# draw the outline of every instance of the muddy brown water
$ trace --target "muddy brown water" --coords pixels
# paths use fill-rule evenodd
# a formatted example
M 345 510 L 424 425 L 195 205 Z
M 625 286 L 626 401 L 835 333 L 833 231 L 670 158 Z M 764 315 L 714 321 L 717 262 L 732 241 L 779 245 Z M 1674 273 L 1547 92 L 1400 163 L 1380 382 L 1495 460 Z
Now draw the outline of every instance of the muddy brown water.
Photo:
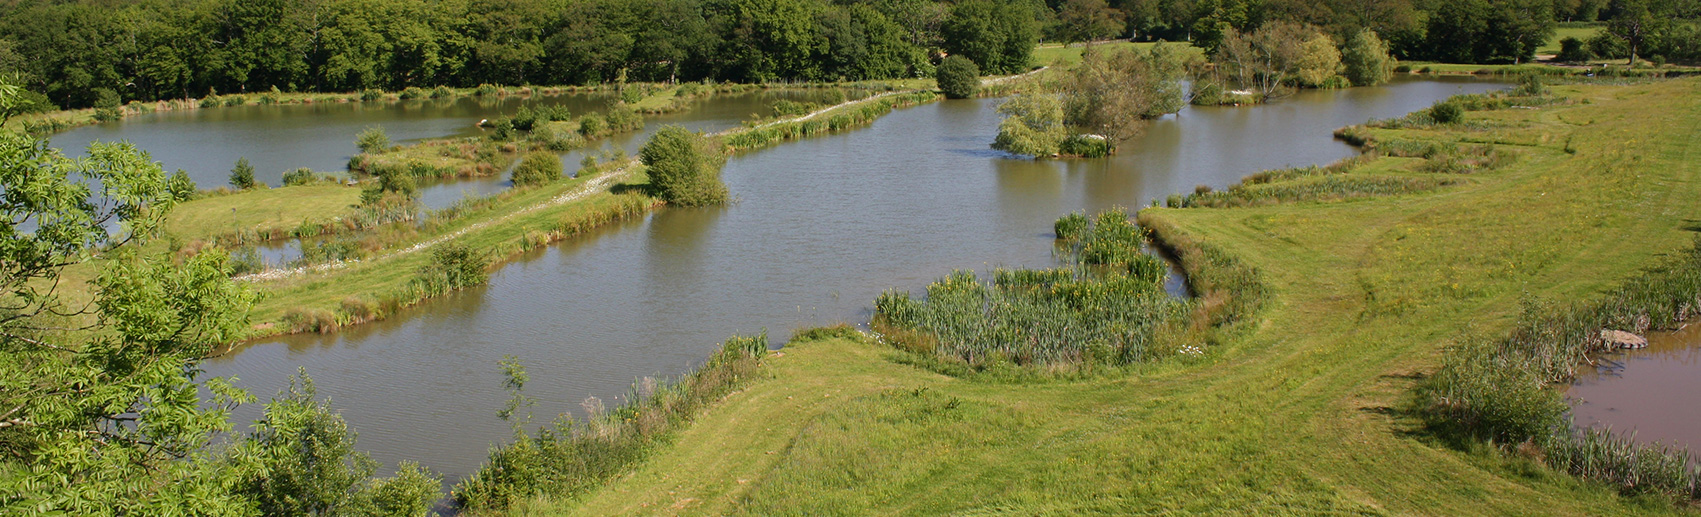
M 1333 129 L 1372 118 L 1400 116 L 1453 94 L 1487 91 L 1501 86 L 1475 81 L 1420 80 L 1373 88 L 1306 92 L 1263 107 L 1192 108 L 1158 121 L 1116 157 L 1103 160 L 1041 161 L 1013 158 L 987 148 L 998 126 L 997 100 L 946 101 L 899 110 L 858 131 L 794 142 L 731 158 L 722 174 L 737 201 L 715 209 L 665 209 L 642 219 L 610 225 L 522 257 L 496 270 L 489 284 L 429 302 L 389 319 L 327 335 L 299 335 L 255 343 L 203 364 L 209 376 L 234 376 L 264 399 L 287 385 L 287 378 L 303 366 L 320 389 L 360 433 L 360 446 L 385 463 L 413 459 L 456 480 L 478 468 L 490 446 L 511 439 L 511 430 L 494 415 L 505 399 L 497 360 L 513 354 L 526 364 L 539 419 L 576 409 L 584 398 L 595 395 L 612 407 L 636 378 L 679 375 L 700 362 L 728 336 L 767 330 L 776 343 L 798 329 L 841 322 L 865 323 L 874 297 L 889 287 L 914 291 L 957 268 L 1052 266 L 1053 220 L 1072 211 L 1144 206 L 1152 199 L 1206 185 L 1220 188 L 1266 168 L 1330 163 L 1356 151 L 1330 137 Z M 258 418 L 258 404 L 238 409 L 238 422 Z
M 1604 427 L 1633 434 L 1637 442 L 1692 447 L 1701 446 L 1701 406 L 1694 397 L 1701 393 L 1701 324 L 1692 323 L 1678 331 L 1656 332 L 1648 334 L 1649 346 L 1643 349 L 1625 350 L 1601 356 L 1599 366 L 1583 370 L 1567 391 L 1576 425 Z

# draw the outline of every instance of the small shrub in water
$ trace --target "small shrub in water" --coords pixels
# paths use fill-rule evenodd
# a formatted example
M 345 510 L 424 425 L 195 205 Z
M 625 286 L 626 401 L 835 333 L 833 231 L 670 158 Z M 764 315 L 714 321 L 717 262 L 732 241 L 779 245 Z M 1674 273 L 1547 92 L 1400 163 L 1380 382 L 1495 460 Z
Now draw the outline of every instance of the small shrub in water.
M 446 98 L 454 95 L 454 91 L 448 87 L 441 85 L 432 90 L 430 97 L 434 99 Z
M 404 100 L 412 100 L 426 97 L 427 93 L 421 88 L 411 86 L 404 89 L 399 95 L 400 98 Z
M 376 88 L 369 88 L 360 91 L 360 100 L 369 102 L 385 98 L 384 97 L 384 91 Z

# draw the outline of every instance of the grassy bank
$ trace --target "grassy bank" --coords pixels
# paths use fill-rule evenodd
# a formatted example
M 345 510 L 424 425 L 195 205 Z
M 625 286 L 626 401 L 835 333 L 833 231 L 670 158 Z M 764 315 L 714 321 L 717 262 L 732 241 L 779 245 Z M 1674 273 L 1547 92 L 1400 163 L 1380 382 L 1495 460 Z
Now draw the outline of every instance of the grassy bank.
M 1440 128 L 1376 129 L 1379 136 L 1478 145 L 1488 141 L 1517 154 L 1516 161 L 1435 190 L 1342 198 L 1301 198 L 1229 208 L 1150 209 L 1140 219 L 1169 243 L 1188 242 L 1209 254 L 1234 258 L 1258 274 L 1264 301 L 1202 356 L 1182 356 L 1136 368 L 1127 376 L 1012 384 L 957 378 L 893 362 L 899 352 L 855 337 L 841 337 L 792 347 L 765 362 L 766 378 L 727 396 L 658 453 L 587 494 L 531 500 L 514 512 L 529 515 L 637 513 L 1140 513 L 1144 512 L 1611 515 L 1671 512 L 1679 509 L 1659 498 L 1620 496 L 1616 485 L 1580 480 L 1530 454 L 1439 436 L 1417 415 L 1405 412 L 1417 384 L 1440 366 L 1441 351 L 1471 335 L 1503 335 L 1514 328 L 1522 299 L 1591 300 L 1690 243 L 1695 200 L 1701 197 L 1700 143 L 1689 137 L 1701 130 L 1701 80 L 1683 79 L 1637 85 L 1556 87 L 1579 103 L 1465 113 L 1466 124 Z M 1389 157 L 1373 166 L 1388 171 L 1420 162 L 1417 158 Z M 1262 184 L 1309 181 L 1299 174 Z M 1446 174 L 1406 169 L 1408 175 Z

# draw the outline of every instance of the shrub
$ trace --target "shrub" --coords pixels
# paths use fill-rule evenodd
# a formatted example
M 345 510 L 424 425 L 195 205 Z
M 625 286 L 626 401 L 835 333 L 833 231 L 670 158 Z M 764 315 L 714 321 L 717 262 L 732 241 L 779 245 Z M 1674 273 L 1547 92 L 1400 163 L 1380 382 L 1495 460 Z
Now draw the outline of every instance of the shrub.
M 529 131 L 533 130 L 538 119 L 535 113 L 528 107 L 522 106 L 509 119 L 516 130 L 525 131 Z
M 310 332 L 321 333 L 328 333 L 335 332 L 340 326 L 336 315 L 328 310 L 312 308 L 297 307 L 287 310 L 281 319 L 292 333 Z
M 1538 96 L 1547 94 L 1549 90 L 1545 86 L 1541 77 L 1539 74 L 1531 73 L 1523 76 L 1520 81 L 1517 87 L 1513 89 L 1512 94 L 1516 96 Z
M 238 159 L 229 177 L 229 183 L 235 188 L 239 190 L 245 190 L 253 188 L 256 186 L 254 175 L 255 171 L 245 156 Z
M 1071 135 L 1063 140 L 1059 145 L 1058 152 L 1063 155 L 1091 158 L 1101 158 L 1111 155 L 1112 149 L 1109 140 L 1100 135 Z
M 356 142 L 357 147 L 364 153 L 374 154 L 381 153 L 387 150 L 391 145 L 385 129 L 380 126 L 370 126 L 359 133 Z
M 122 101 L 118 93 L 108 88 L 96 88 L 94 91 L 96 98 L 94 105 L 96 109 L 94 117 L 97 121 L 105 122 L 114 121 L 122 118 L 123 114 L 121 105 Z
M 999 106 L 998 112 L 1007 116 L 999 125 L 999 131 L 991 148 L 1015 154 L 1039 157 L 1060 153 L 1061 142 L 1067 137 L 1067 129 L 1064 125 L 1063 105 L 1056 96 L 1040 93 L 1015 95 Z
M 706 206 L 725 202 L 729 194 L 720 178 L 720 171 L 726 159 L 709 138 L 700 133 L 690 131 L 680 126 L 670 125 L 662 128 L 644 145 L 639 154 L 641 160 L 647 167 L 652 186 L 657 196 L 669 203 L 684 206 Z
M 409 86 L 402 91 L 399 95 L 400 98 L 404 100 L 411 100 L 423 98 L 427 96 L 427 92 L 419 87 Z
M 1389 55 L 1388 46 L 1373 30 L 1363 29 L 1350 40 L 1342 55 L 1345 76 L 1354 86 L 1373 86 L 1387 82 L 1394 65 L 1394 59 Z
M 360 97 L 362 101 L 374 101 L 381 100 L 384 96 L 384 92 L 377 89 L 369 89 L 362 90 Z
M 493 96 L 500 93 L 500 89 L 497 87 L 488 83 L 482 83 L 475 90 L 475 95 L 480 97 Z
M 1567 37 L 1560 41 L 1561 51 L 1557 54 L 1556 59 L 1563 62 L 1576 63 L 1580 63 L 1587 62 L 1595 57 L 1584 41 L 1574 37 Z
M 448 87 L 440 85 L 433 89 L 430 95 L 430 97 L 434 99 L 447 98 L 454 95 L 454 91 Z
M 579 133 L 586 138 L 596 138 L 602 136 L 607 129 L 608 125 L 605 119 L 600 114 L 592 113 L 583 116 L 580 120 L 580 124 Z
M 956 99 L 962 99 L 974 96 L 980 85 L 980 71 L 977 65 L 970 59 L 960 56 L 953 55 L 945 58 L 936 69 L 935 76 L 938 86 L 947 98 Z
M 644 123 L 642 116 L 629 106 L 615 106 L 609 110 L 606 120 L 607 124 L 607 131 L 612 132 L 621 132 L 637 130 L 642 128 Z
M 455 290 L 482 284 L 488 280 L 487 261 L 483 254 L 475 251 L 463 244 L 450 242 L 440 245 L 432 251 L 432 261 L 421 267 L 408 287 L 422 297 L 436 296 Z
M 317 181 L 318 177 L 312 169 L 308 168 L 299 168 L 286 173 L 283 177 L 283 185 L 290 186 L 307 185 Z
M 562 173 L 563 165 L 558 155 L 548 152 L 533 152 L 525 156 L 515 168 L 512 174 L 512 181 L 517 186 L 529 186 L 545 184 L 559 180 Z
M 1448 101 L 1443 101 L 1435 104 L 1429 109 L 1429 116 L 1436 124 L 1451 124 L 1459 122 L 1463 119 L 1464 109 L 1456 103 Z
M 797 102 L 782 99 L 777 101 L 772 104 L 771 108 L 775 116 L 780 117 L 794 117 L 804 115 L 814 110 L 817 106 L 816 104 Z

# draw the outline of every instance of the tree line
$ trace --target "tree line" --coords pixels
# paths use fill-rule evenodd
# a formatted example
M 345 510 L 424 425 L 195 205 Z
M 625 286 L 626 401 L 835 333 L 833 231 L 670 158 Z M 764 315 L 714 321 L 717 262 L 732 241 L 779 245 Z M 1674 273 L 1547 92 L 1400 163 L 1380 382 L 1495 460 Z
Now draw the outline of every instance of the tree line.
M 1689 25 L 1668 21 L 1701 19 L 1701 1 L 1695 0 L 1120 0 L 1117 7 L 1126 13 L 1128 35 L 1144 40 L 1190 41 L 1213 52 L 1229 32 L 1252 33 L 1268 22 L 1284 21 L 1319 27 L 1336 41 L 1348 41 L 1367 28 L 1389 43 L 1391 52 L 1398 58 L 1463 63 L 1513 63 L 1531 60 L 1536 49 L 1549 40 L 1559 22 L 1610 22 L 1613 27 L 1628 19 L 1655 21 L 1662 33 L 1654 38 L 1671 44 L 1672 59 L 1699 59 L 1678 34 L 1695 34 Z M 1607 36 L 1622 39 L 1628 35 L 1613 30 Z
M 1673 59 L 1695 59 L 1694 25 L 1670 21 L 1701 17 L 1701 0 L 817 0 L 144 0 L 118 3 L 102 0 L 19 0 L 0 3 L 0 72 L 62 108 L 90 107 L 111 99 L 144 101 L 257 91 L 340 91 L 490 84 L 591 84 L 614 81 L 821 81 L 929 77 L 944 54 L 968 56 L 985 73 L 1014 73 L 1027 68 L 1032 46 L 1040 40 L 1071 42 L 1117 37 L 1190 42 L 1213 53 L 1231 33 L 1252 33 L 1271 21 L 1316 26 L 1336 42 L 1347 42 L 1366 29 L 1376 32 L 1397 58 L 1469 63 L 1521 62 L 1530 59 L 1561 21 L 1610 21 L 1612 30 L 1591 48 L 1600 55 L 1660 55 Z
M 1051 12 L 1044 2 L 889 0 L 834 2 L 819 0 L 143 0 L 136 2 L 24 0 L 0 3 L 0 72 L 63 107 L 91 107 L 109 90 L 126 101 L 198 97 L 216 93 L 268 91 L 340 91 L 490 84 L 591 84 L 616 81 L 691 81 L 860 80 L 931 76 L 938 55 L 961 52 L 995 73 L 1021 71 Z

